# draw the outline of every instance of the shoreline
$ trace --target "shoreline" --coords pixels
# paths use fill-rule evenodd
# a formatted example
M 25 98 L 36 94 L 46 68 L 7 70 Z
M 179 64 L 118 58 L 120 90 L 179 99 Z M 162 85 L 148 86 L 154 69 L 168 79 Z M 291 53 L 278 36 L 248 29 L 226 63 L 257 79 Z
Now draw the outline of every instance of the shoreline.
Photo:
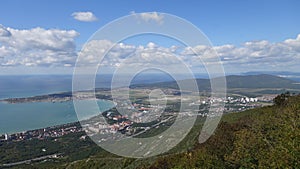
M 80 100 L 87 99 L 95 99 L 93 98 L 100 99 L 106 99 L 108 100 L 112 97 L 105 95 L 96 95 L 97 92 L 106 92 L 109 90 L 110 92 L 110 89 L 106 88 L 97 88 L 93 90 L 81 91 L 75 91 L 77 92 L 69 91 L 65 91 L 53 92 L 46 94 L 35 95 L 23 97 L 22 97 L 0 98 L 0 102 L 4 103 L 13 104 L 23 103 L 40 102 L 56 102 L 71 101 L 76 99 Z

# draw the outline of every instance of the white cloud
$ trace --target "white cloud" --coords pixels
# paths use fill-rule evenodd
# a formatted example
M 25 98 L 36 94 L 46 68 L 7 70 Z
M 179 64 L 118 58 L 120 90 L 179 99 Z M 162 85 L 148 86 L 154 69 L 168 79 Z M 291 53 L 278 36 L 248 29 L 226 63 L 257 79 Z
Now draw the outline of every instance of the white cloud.
M 5 30 L 1 32 L 10 32 L 9 33 L 9 36 L 0 36 L 0 66 L 15 66 L 19 65 L 28 66 L 60 66 L 66 64 L 73 64 L 74 60 L 76 56 L 76 51 L 75 38 L 80 34 L 73 30 L 46 29 L 40 28 L 26 29 L 22 30 L 10 28 L 6 28 L 2 26 L 0 29 Z M 4 35 L 8 35 L 7 33 Z
M 73 13 L 72 14 L 73 18 L 79 21 L 86 22 L 92 22 L 98 20 L 96 16 L 91 12 L 75 12 Z
M 295 39 L 289 39 L 282 42 L 275 43 L 271 43 L 267 41 L 254 41 L 246 42 L 240 46 L 226 45 L 212 47 L 200 45 L 193 47 L 187 47 L 180 50 L 181 48 L 177 46 L 172 46 L 168 48 L 160 46 L 150 41 L 146 46 L 138 46 L 123 44 L 124 43 L 117 44 L 110 50 L 109 50 L 114 44 L 109 41 L 93 41 L 87 45 L 92 47 L 87 49 L 83 55 L 86 60 L 85 64 L 90 63 L 98 62 L 99 58 L 92 57 L 102 52 L 109 51 L 102 62 L 101 66 L 115 67 L 115 68 L 121 65 L 132 66 L 147 66 L 151 65 L 162 66 L 178 65 L 182 61 L 192 68 L 196 68 L 203 67 L 203 61 L 208 65 L 216 64 L 220 58 L 225 68 L 236 71 L 244 71 L 267 70 L 276 69 L 281 70 L 290 69 L 290 71 L 296 71 L 299 69 L 300 57 L 300 35 Z
M 300 52 L 300 34 L 299 34 L 296 39 L 289 39 L 285 40 L 282 44 L 285 46 L 287 46 L 291 48 L 291 50 L 293 50 L 297 52 Z
M 174 51 L 174 46 L 167 48 L 159 46 L 152 42 L 150 42 L 145 46 L 139 46 L 129 45 L 122 43 L 115 44 L 109 41 L 105 40 L 93 40 L 86 44 L 84 49 L 79 54 L 79 62 L 78 66 L 84 66 L 88 67 L 89 65 L 98 63 L 102 59 L 100 66 L 104 66 L 115 68 L 121 66 L 129 66 L 130 68 L 138 66 L 168 66 L 171 64 L 175 65 L 180 63 L 180 59 Z M 103 59 L 99 57 L 106 53 L 108 52 Z
M 153 21 L 158 23 L 161 24 L 163 23 L 163 19 L 164 19 L 163 15 L 160 14 L 156 12 L 148 12 L 140 13 L 136 13 L 133 11 L 129 13 L 132 14 L 136 16 L 140 19 L 146 22 L 148 22 Z
M 217 56 L 211 52 L 216 51 L 223 63 L 226 68 L 237 71 L 242 71 L 270 70 L 272 69 L 292 71 L 298 71 L 300 67 L 299 65 L 300 61 L 300 33 L 296 39 L 288 39 L 282 42 L 272 43 L 265 40 L 259 41 L 254 41 L 246 42 L 240 46 L 226 45 L 211 47 L 204 46 L 188 47 L 181 54 L 189 59 L 193 66 L 198 66 L 192 63 L 199 63 L 192 60 L 194 59 L 207 58 Z M 196 52 L 201 55 L 196 56 L 193 52 Z
M 101 58 L 98 58 L 102 55 L 105 54 L 106 51 L 112 47 L 113 43 L 107 40 L 93 40 L 85 44 L 84 48 L 78 54 L 77 66 L 88 66 L 91 64 L 97 64 Z

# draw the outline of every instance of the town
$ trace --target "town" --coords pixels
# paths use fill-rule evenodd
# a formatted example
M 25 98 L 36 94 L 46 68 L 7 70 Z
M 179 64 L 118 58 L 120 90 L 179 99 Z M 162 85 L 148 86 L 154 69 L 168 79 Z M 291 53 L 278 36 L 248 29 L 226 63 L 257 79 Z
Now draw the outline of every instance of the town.
M 42 140 L 50 138 L 55 138 L 59 137 L 72 133 L 79 132 L 83 131 L 79 123 L 77 121 L 76 123 L 72 123 L 66 124 L 40 129 L 26 131 L 12 134 L 7 134 L 7 133 L 0 136 L 0 142 L 19 141 L 35 139 Z

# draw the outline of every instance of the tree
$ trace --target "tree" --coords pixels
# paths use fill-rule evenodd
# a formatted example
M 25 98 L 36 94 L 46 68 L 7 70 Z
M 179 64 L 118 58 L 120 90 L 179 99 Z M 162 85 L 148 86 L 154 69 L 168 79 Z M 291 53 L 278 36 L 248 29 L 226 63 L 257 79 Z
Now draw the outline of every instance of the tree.
M 280 106 L 285 106 L 287 103 L 288 98 L 291 96 L 290 93 L 291 92 L 285 92 L 287 93 L 283 93 L 277 96 L 273 99 L 275 105 Z

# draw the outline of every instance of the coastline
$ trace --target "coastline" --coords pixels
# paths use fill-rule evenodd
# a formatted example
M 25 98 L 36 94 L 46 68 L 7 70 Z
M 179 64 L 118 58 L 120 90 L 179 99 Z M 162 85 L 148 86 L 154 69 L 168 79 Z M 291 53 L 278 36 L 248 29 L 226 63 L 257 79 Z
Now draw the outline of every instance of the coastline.
M 0 102 L 14 104 L 18 103 L 37 102 L 60 102 L 76 100 L 91 99 L 95 99 L 93 98 L 100 99 L 111 100 L 111 97 L 106 94 L 101 94 L 102 91 L 104 93 L 111 90 L 107 88 L 97 88 L 93 91 L 94 90 L 82 91 L 75 91 L 77 92 L 68 91 L 52 92 L 47 94 L 35 95 L 23 97 L 0 98 Z
M 49 137 L 49 135 L 45 134 L 47 131 L 55 130 L 56 133 L 59 133 L 60 130 L 67 131 L 67 129 L 71 128 L 75 129 L 73 131 L 69 132 L 63 132 L 54 136 L 51 136 L 52 137 L 59 137 L 68 134 L 76 132 L 83 132 L 81 125 L 81 122 L 87 121 L 96 117 L 99 116 L 98 114 L 96 115 L 91 115 L 79 120 L 77 115 L 77 120 L 72 122 L 63 123 L 63 124 L 52 125 L 50 126 L 33 129 L 24 130 L 22 131 L 12 132 L 0 133 L 0 142 L 3 141 L 8 141 L 3 139 L 5 136 L 6 135 L 10 137 L 11 138 L 17 138 L 23 135 L 32 135 L 29 133 L 39 133 L 39 136 L 43 135 L 41 136 L 43 137 L 37 137 L 36 135 L 36 138 L 40 139 L 44 139 L 48 137 Z M 99 113 L 101 114 L 110 110 L 116 106 L 113 106 Z M 108 100 L 98 99 L 95 100 L 100 101 L 108 102 Z M 21 141 L 25 139 L 23 138 L 19 139 L 21 140 L 16 140 L 16 139 L 13 141 Z M 116 103 L 110 100 L 111 104 L 115 105 Z M 26 139 L 31 139 L 35 137 L 33 136 L 30 137 Z M 15 103 L 18 104 L 23 104 L 21 103 Z

